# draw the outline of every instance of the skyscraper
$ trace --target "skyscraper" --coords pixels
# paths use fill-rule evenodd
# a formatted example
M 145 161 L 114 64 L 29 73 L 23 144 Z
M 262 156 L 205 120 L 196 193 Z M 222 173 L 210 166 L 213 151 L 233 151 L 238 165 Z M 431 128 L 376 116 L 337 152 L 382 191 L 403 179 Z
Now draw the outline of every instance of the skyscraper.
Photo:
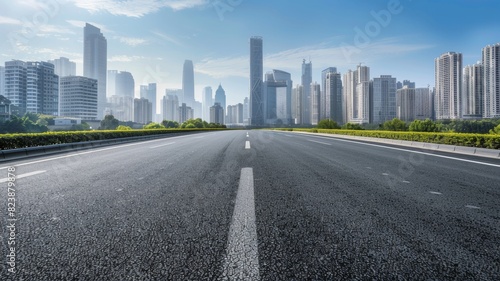
M 134 122 L 135 122 L 143 124 L 147 124 L 153 121 L 152 118 L 152 103 L 147 99 L 143 98 L 137 99 L 136 97 L 134 100 Z
M 500 43 L 494 45 L 486 46 L 482 51 L 482 58 L 484 70 L 484 89 L 485 93 L 484 98 L 484 112 L 483 116 L 486 118 L 496 118 L 500 117 Z
M 182 87 L 184 95 L 182 102 L 187 104 L 187 106 L 192 107 L 195 99 L 194 96 L 194 71 L 193 62 L 190 60 L 185 60 L 184 63 L 183 68 Z
M 341 74 L 336 71 L 336 68 L 329 68 L 325 75 L 325 79 L 324 84 L 326 88 L 322 91 L 324 98 L 324 114 L 322 117 L 320 113 L 320 119 L 328 119 L 336 121 L 338 124 L 342 124 L 344 121 L 344 113 L 342 91 L 343 89 L 341 77 Z
M 210 123 L 220 124 L 224 124 L 224 111 L 220 103 L 215 102 L 215 104 L 211 107 L 210 108 Z
M 202 118 L 203 120 L 208 122 L 210 119 L 210 108 L 213 104 L 213 97 L 212 88 L 209 86 L 208 86 L 203 89 L 202 102 L 203 106 L 202 113 Z
M 432 118 L 433 112 L 432 106 L 433 102 L 432 94 L 429 88 L 411 88 L 405 84 L 402 89 L 398 89 L 396 93 L 396 117 L 406 122 L 411 122 L 417 119 L 419 120 L 423 120 Z
M 84 44 L 84 56 L 83 60 L 84 74 L 85 77 L 93 78 L 98 80 L 98 118 L 102 120 L 106 103 L 106 97 L 107 53 L 107 43 L 106 39 L 100 31 L 100 29 L 90 24 L 86 23 L 84 30 L 84 36 L 83 40 Z
M 302 89 L 301 114 L 301 124 L 311 124 L 312 112 L 311 84 L 312 82 L 312 64 L 310 61 L 307 64 L 304 58 L 302 65 L 302 70 L 301 81 Z
M 458 119 L 462 117 L 462 81 L 463 77 L 462 72 L 462 54 L 453 52 L 448 52 L 435 59 L 435 89 L 436 87 L 435 103 L 436 119 Z
M 396 118 L 396 93 L 397 83 L 396 78 L 394 78 L 390 75 L 381 75 L 380 78 L 373 78 L 373 90 L 371 100 L 372 100 L 370 112 L 371 116 L 371 123 L 378 124 L 382 124 L 386 121 Z M 409 88 L 413 87 L 407 86 Z
M 262 85 L 263 83 L 263 42 L 262 37 L 251 37 L 250 40 L 250 114 L 251 122 L 250 122 L 252 126 L 260 126 L 264 125 L 264 105 Z
M 119 71 L 121 72 L 116 73 L 115 80 L 115 91 L 114 95 L 131 97 L 134 98 L 135 84 L 134 78 L 130 72 L 123 71 Z
M 214 103 L 219 103 L 223 109 L 223 111 L 226 107 L 226 95 L 224 90 L 221 85 L 219 85 L 217 90 L 216 91 Z
M 179 122 L 182 123 L 190 119 L 193 119 L 194 117 L 194 113 L 192 108 L 186 105 L 186 103 L 182 103 L 180 107 L 179 105 Z
M 249 98 L 247 97 L 245 97 L 243 105 L 243 122 L 245 125 L 248 124 L 249 114 Z
M 463 99 L 463 117 L 470 118 L 482 118 L 484 111 L 484 69 L 483 65 L 479 63 L 473 65 L 469 65 L 464 68 L 463 79 L 463 92 L 464 90 Z
M 326 114 L 326 77 L 327 73 L 336 73 L 338 68 L 334 67 L 328 67 L 322 71 L 321 78 L 321 95 L 319 103 L 320 111 L 319 109 L 320 114 L 319 118 L 320 120 L 328 118 Z
M 280 119 L 282 120 L 284 124 L 293 124 L 292 113 L 292 96 L 293 82 L 291 79 L 291 74 L 282 70 L 278 70 L 274 69 L 273 72 L 273 76 L 275 81 L 285 83 L 286 87 L 286 93 L 284 97 L 280 94 L 278 94 L 278 103 L 277 101 L 278 108 L 284 108 L 281 110 L 279 110 Z M 280 100 L 284 99 L 285 104 L 283 106 Z M 279 89 L 280 93 L 281 93 L 282 89 Z
M 275 79 L 274 72 L 268 72 L 265 76 L 266 78 L 263 84 L 264 114 L 264 120 L 265 124 L 276 124 L 279 119 L 279 123 L 287 122 L 287 108 L 286 104 L 287 86 L 287 81 L 276 81 Z
M 63 57 L 58 58 L 60 59 L 49 60 L 48 62 L 53 64 L 55 68 L 55 74 L 59 76 L 59 77 L 70 76 L 75 76 L 76 74 L 76 63 L 71 61 L 67 58 Z
M 24 115 L 26 112 L 27 84 L 27 71 L 26 62 L 18 60 L 13 60 L 5 62 L 5 88 L 4 92 L 6 98 L 10 100 L 12 105 L 19 107 L 19 114 Z
M 344 76 L 344 93 L 347 122 L 361 124 L 370 122 L 370 71 L 369 67 L 358 65 L 357 70 L 353 71 L 349 70 Z
M 175 121 L 179 122 L 179 101 L 178 97 L 176 93 L 182 93 L 182 90 L 171 90 L 167 89 L 164 97 L 162 101 L 162 114 L 163 120 L 174 121 Z
M 320 85 L 316 82 L 310 84 L 311 102 L 312 113 L 311 124 L 313 125 L 317 125 L 320 120 L 320 107 L 321 89 Z
M 59 77 L 54 72 L 54 65 L 47 62 L 26 62 L 27 72 L 26 105 L 26 111 L 28 112 L 59 116 Z
M 150 83 L 147 85 L 141 85 L 140 88 L 140 97 L 143 98 L 147 99 L 151 104 L 151 115 L 153 119 L 153 121 L 158 121 L 156 117 L 156 111 L 157 113 L 156 106 L 156 96 L 157 98 L 156 91 L 156 83 Z
M 60 116 L 80 118 L 83 120 L 97 120 L 97 113 L 98 95 L 97 91 L 98 87 L 98 83 L 96 79 L 79 76 L 68 76 L 60 78 Z

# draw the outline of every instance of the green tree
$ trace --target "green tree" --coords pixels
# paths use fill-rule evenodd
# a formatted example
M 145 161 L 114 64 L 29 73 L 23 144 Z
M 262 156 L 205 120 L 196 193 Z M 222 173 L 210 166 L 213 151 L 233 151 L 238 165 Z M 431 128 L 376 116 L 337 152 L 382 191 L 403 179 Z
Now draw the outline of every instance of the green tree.
M 408 128 L 405 122 L 397 118 L 392 119 L 392 120 L 384 122 L 383 126 L 382 124 L 382 128 L 383 130 L 394 131 L 407 131 L 408 129 Z
M 148 124 L 143 126 L 143 129 L 161 129 L 166 128 L 161 124 L 153 122 L 152 122 Z
M 103 130 L 114 130 L 118 127 L 119 123 L 119 121 L 112 115 L 106 115 L 104 119 L 101 121 L 100 125 L 100 129 Z
M 179 123 L 175 121 L 165 120 L 164 121 L 163 119 L 162 124 L 165 128 L 179 128 Z
M 132 128 L 128 126 L 123 125 L 119 125 L 116 129 L 117 130 L 132 130 Z
M 353 123 L 348 123 L 344 124 L 341 128 L 343 129 L 350 130 L 364 130 L 364 129 L 361 125 Z
M 340 129 L 340 126 L 333 120 L 327 119 L 323 119 L 318 122 L 317 127 L 319 129 Z
M 184 127 L 187 128 L 197 128 L 193 123 L 189 123 Z
M 424 119 L 426 120 L 415 120 L 409 124 L 409 131 L 424 132 L 439 132 L 440 128 L 438 124 L 429 119 Z

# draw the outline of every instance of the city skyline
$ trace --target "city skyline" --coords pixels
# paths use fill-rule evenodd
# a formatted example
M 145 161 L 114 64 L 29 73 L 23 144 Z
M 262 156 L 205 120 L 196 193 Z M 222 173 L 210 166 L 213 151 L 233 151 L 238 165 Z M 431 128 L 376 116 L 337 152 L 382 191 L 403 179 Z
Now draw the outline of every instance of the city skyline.
M 434 84 L 434 59 L 444 52 L 452 51 L 464 54 L 463 65 L 469 65 L 481 60 L 481 48 L 498 42 L 500 28 L 494 12 L 499 4 L 493 1 L 457 1 L 455 5 L 430 1 L 373 1 L 360 3 L 336 2 L 331 9 L 323 9 L 325 1 L 317 1 L 313 4 L 304 5 L 301 1 L 287 4 L 284 12 L 276 12 L 282 5 L 281 0 L 270 3 L 262 1 L 178 1 L 174 2 L 146 1 L 128 1 L 128 5 L 117 5 L 118 1 L 32 0 L 0 5 L 0 30 L 9 39 L 0 44 L 0 62 L 16 59 L 27 61 L 45 61 L 65 57 L 77 63 L 77 75 L 83 75 L 82 27 L 88 22 L 100 28 L 108 42 L 108 68 L 131 72 L 136 80 L 135 96 L 139 96 L 139 85 L 157 83 L 160 92 L 167 88 L 182 88 L 182 70 L 184 59 L 193 60 L 195 75 L 195 98 L 201 102 L 204 86 L 216 87 L 220 82 L 226 90 L 229 104 L 238 104 L 249 94 L 248 82 L 249 72 L 248 43 L 251 36 L 262 36 L 264 40 L 264 73 L 273 69 L 280 69 L 291 73 L 294 84 L 300 83 L 301 63 L 304 58 L 313 63 L 313 82 L 320 82 L 322 69 L 333 66 L 343 74 L 361 62 L 371 68 L 372 76 L 391 75 L 399 80 L 414 80 L 419 88 Z M 296 20 L 300 14 L 308 15 L 314 12 L 315 16 L 299 24 Z M 438 16 L 443 9 L 456 16 L 442 18 Z M 328 18 L 335 19 L 334 25 L 324 26 L 323 21 Z M 470 14 L 481 14 L 472 20 L 464 21 Z M 256 22 L 254 16 L 262 12 L 263 16 Z M 274 28 L 268 30 L 270 23 Z M 33 24 L 34 20 L 41 24 Z

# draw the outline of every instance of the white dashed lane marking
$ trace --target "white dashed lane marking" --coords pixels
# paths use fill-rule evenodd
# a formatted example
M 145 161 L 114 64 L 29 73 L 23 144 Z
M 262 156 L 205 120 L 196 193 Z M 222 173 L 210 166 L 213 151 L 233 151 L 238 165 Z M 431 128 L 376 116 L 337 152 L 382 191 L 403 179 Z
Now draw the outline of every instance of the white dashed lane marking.
M 232 220 L 229 231 L 226 255 L 224 262 L 223 275 L 223 280 L 260 280 L 258 253 L 258 246 L 256 226 L 253 168 L 243 168 L 240 175 L 240 179 Z
M 251 148 L 250 145 L 250 141 L 246 141 L 245 144 L 245 149 L 250 149 Z
M 16 180 L 22 178 L 36 175 L 41 174 L 46 172 L 46 170 L 39 170 L 41 171 L 36 171 L 22 174 L 16 175 L 15 178 Z M 9 180 L 9 178 L 2 178 L 1 180 L 0 178 L 0 183 L 8 182 Z

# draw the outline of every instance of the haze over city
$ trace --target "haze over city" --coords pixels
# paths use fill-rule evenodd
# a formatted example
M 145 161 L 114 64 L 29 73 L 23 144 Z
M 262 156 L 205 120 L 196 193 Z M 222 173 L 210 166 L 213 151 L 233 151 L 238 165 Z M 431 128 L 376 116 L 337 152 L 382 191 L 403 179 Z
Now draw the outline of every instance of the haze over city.
M 87 1 L 65 0 L 28 0 L 0 4 L 0 32 L 8 38 L 0 43 L 0 64 L 13 59 L 29 61 L 43 61 L 65 57 L 77 63 L 77 75 L 83 75 L 83 26 L 88 22 L 100 28 L 108 43 L 108 69 L 131 72 L 135 80 L 135 95 L 139 96 L 139 85 L 158 82 L 158 102 L 166 88 L 182 88 L 182 65 L 185 59 L 193 60 L 195 75 L 195 98 L 201 101 L 203 87 L 210 86 L 215 90 L 220 82 L 226 91 L 227 104 L 241 103 L 249 94 L 249 37 L 263 36 L 264 72 L 276 69 L 291 72 L 293 84 L 299 84 L 303 58 L 312 62 L 313 81 L 321 82 L 321 70 L 333 66 L 343 73 L 361 63 L 370 67 L 372 77 L 391 75 L 401 81 L 406 79 L 416 82 L 418 87 L 434 86 L 434 59 L 444 52 L 453 51 L 463 53 L 463 65 L 473 64 L 481 59 L 481 47 L 495 43 L 500 34 L 500 24 L 496 17 L 500 3 L 495 1 L 455 1 L 347 1 L 205 1 L 201 0 L 183 1 L 129 1 L 95 0 Z

